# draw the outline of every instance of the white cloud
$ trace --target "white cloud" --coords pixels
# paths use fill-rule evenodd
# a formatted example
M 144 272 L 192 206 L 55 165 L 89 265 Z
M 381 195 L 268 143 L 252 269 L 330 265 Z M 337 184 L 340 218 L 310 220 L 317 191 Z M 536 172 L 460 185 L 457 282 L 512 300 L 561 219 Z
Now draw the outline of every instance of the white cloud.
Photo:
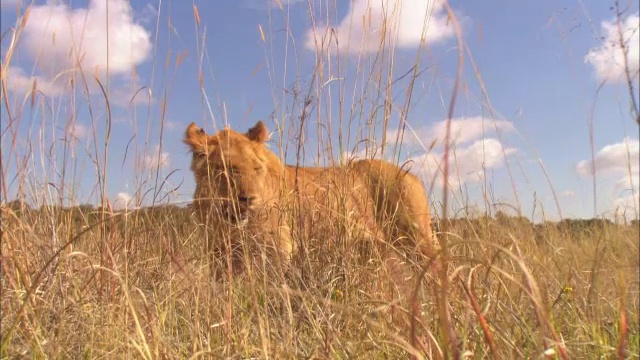
M 504 120 L 493 121 L 479 117 L 453 118 L 451 122 L 452 144 L 452 151 L 449 156 L 449 171 L 448 181 L 450 186 L 456 187 L 464 183 L 481 181 L 484 177 L 484 171 L 501 168 L 505 162 L 505 157 L 517 153 L 517 149 L 513 147 L 504 147 L 498 139 L 491 137 L 496 131 L 496 127 L 502 134 L 517 131 L 511 122 Z M 430 181 L 435 178 L 437 186 L 442 187 L 444 183 L 442 173 L 444 169 L 443 157 L 444 139 L 446 132 L 446 120 L 421 128 L 415 129 L 415 133 L 407 129 L 402 140 L 402 144 L 410 149 L 418 151 L 422 154 L 408 158 L 413 164 L 412 171 Z M 345 159 L 358 158 L 381 158 L 380 144 L 370 141 L 368 152 L 362 141 L 362 146 L 356 151 L 343 154 Z M 387 149 L 384 154 L 389 155 L 396 141 L 397 129 L 387 131 Z M 424 152 L 435 142 L 430 152 Z
M 614 208 L 623 212 L 627 212 L 628 218 L 632 218 L 638 215 L 638 211 L 640 207 L 640 175 L 637 171 L 629 176 L 622 177 L 616 182 L 614 190 Z
M 633 193 L 629 192 L 625 195 L 617 198 L 614 203 L 617 208 L 623 210 L 632 210 L 636 209 L 637 211 L 640 202 L 640 198 L 637 190 Z
M 153 4 L 149 3 L 147 3 L 145 7 L 141 11 L 138 16 L 139 22 L 142 24 L 154 24 L 157 20 L 157 19 L 159 12 L 158 8 Z
M 130 77 L 133 69 L 149 57 L 151 50 L 150 34 L 145 28 L 134 21 L 130 3 L 125 0 L 112 0 L 108 2 L 100 0 L 90 0 L 87 8 L 71 8 L 65 4 L 48 3 L 32 7 L 19 44 L 20 51 L 24 50 L 37 65 L 40 75 L 27 77 L 21 69 L 13 69 L 13 80 L 16 85 L 15 91 L 28 92 L 33 86 L 33 80 L 38 79 L 38 89 L 49 95 L 56 95 L 64 91 L 64 85 L 76 70 L 83 70 L 89 78 L 96 76 L 104 82 L 107 73 L 125 78 Z M 108 36 L 106 18 L 109 19 Z
M 154 169 L 158 167 L 163 168 L 169 166 L 170 162 L 170 156 L 169 152 L 161 152 L 159 146 L 155 146 L 153 150 L 148 154 L 143 157 L 142 163 L 145 168 L 150 169 L 148 168 Z
M 640 205 L 640 174 L 637 169 L 629 176 L 628 174 L 618 179 L 615 183 L 613 197 L 614 195 L 614 205 L 616 209 L 632 211 L 636 216 Z
M 616 191 L 622 192 L 627 191 L 631 189 L 636 189 L 640 188 L 640 175 L 637 171 L 631 174 L 620 178 L 616 181 L 615 186 Z
M 69 73 L 63 73 L 59 76 L 53 77 L 30 75 L 25 74 L 24 70 L 18 67 L 10 66 L 7 70 L 6 80 L 10 89 L 16 93 L 23 95 L 31 95 L 32 91 L 40 92 L 47 96 L 57 96 L 62 95 L 71 89 Z M 147 104 L 154 99 L 149 89 L 144 88 L 140 91 L 126 87 L 116 87 L 110 89 L 109 98 L 110 103 L 125 107 L 130 105 Z M 90 81 L 89 85 L 89 90 L 93 93 L 99 91 L 97 85 Z
M 67 131 L 75 140 L 81 140 L 86 138 L 88 134 L 88 130 L 87 127 L 81 124 L 77 123 L 73 123 L 68 126 Z
M 426 42 L 431 44 L 451 38 L 454 34 L 452 26 L 448 23 L 447 14 L 443 0 L 353 0 L 347 13 L 336 28 L 322 25 L 309 29 L 305 35 L 305 46 L 309 49 L 315 50 L 326 49 L 336 50 L 336 44 L 341 52 L 348 52 L 354 54 L 377 52 L 383 38 L 402 48 L 412 48 L 417 47 L 421 44 L 423 33 Z
M 617 210 L 622 212 L 623 214 L 626 213 L 628 219 L 633 219 L 638 214 L 637 212 L 639 208 L 640 200 L 639 191 L 638 193 L 637 188 L 635 192 L 628 192 L 619 197 L 614 200 L 614 208 Z
M 118 193 L 112 205 L 115 210 L 120 210 L 124 209 L 125 210 L 131 208 L 133 204 L 131 203 L 132 201 L 132 197 L 128 193 L 123 192 L 119 193 Z
M 595 166 L 596 174 L 603 173 L 606 175 L 618 175 L 628 173 L 630 167 L 633 173 L 637 173 L 639 168 L 640 154 L 640 142 L 635 139 L 625 138 L 621 142 L 614 144 L 605 146 L 597 152 L 594 159 L 580 161 L 577 166 L 578 173 L 583 176 L 591 176 L 593 166 Z
M 281 6 L 284 10 L 288 5 L 294 5 L 300 3 L 306 2 L 308 0 L 244 0 L 242 3 L 245 7 L 257 10 L 266 10 L 270 8 L 274 8 L 279 9 Z
M 614 20 L 602 22 L 603 43 L 598 47 L 594 48 L 589 51 L 584 60 L 594 68 L 595 74 L 599 81 L 618 82 L 625 81 L 626 78 L 624 64 L 624 53 L 619 43 L 619 34 L 615 18 Z M 634 14 L 629 16 L 621 22 L 620 26 L 622 35 L 627 52 L 627 61 L 630 73 L 632 78 L 637 80 L 640 66 L 640 19 L 638 14 Z
M 480 138 L 487 137 L 496 133 L 496 129 L 502 133 L 506 133 L 515 131 L 514 123 L 504 120 L 498 120 L 484 119 L 479 116 L 474 117 L 465 117 L 455 118 L 451 120 L 451 136 L 452 144 L 464 144 L 476 140 Z M 407 129 L 404 131 L 403 144 L 413 146 L 418 146 L 422 145 L 428 147 L 434 140 L 439 145 L 443 145 L 445 139 L 447 123 L 446 121 L 441 121 L 432 125 L 417 129 L 413 132 Z M 396 141 L 398 130 L 394 130 L 387 132 L 387 140 L 392 143 Z
M 636 139 L 625 138 L 621 142 L 606 146 L 599 150 L 593 160 L 585 160 L 578 163 L 577 168 L 578 173 L 584 177 L 590 177 L 595 166 L 596 176 L 612 179 L 616 179 L 612 189 L 613 197 L 613 206 L 620 210 L 638 210 L 638 195 L 640 191 L 640 142 Z
M 34 76 L 28 75 L 19 67 L 11 66 L 7 68 L 6 80 L 9 85 L 9 89 L 17 93 L 30 95 L 33 90 L 39 91 L 49 96 L 54 96 L 62 94 L 65 90 L 65 82 L 59 77 L 55 78 L 51 78 L 40 76 Z
M 78 63 L 83 70 L 93 75 L 95 70 L 106 71 L 108 63 L 110 73 L 125 73 L 132 70 L 132 66 L 138 64 L 147 58 L 151 49 L 150 34 L 141 26 L 134 23 L 131 6 L 127 0 L 111 0 L 107 10 L 107 1 L 91 0 L 88 8 L 71 9 L 65 4 L 47 4 L 33 7 L 23 34 L 22 45 L 34 59 L 41 59 L 41 63 L 48 67 L 51 74 L 56 75 L 64 71 L 74 69 Z M 109 17 L 108 36 L 106 21 Z
M 455 188 L 461 184 L 471 182 L 478 182 L 483 180 L 485 171 L 502 167 L 505 162 L 505 157 L 517 152 L 517 149 L 510 147 L 503 147 L 500 141 L 492 138 L 486 138 L 475 141 L 471 145 L 464 147 L 459 146 L 450 153 L 449 158 L 449 175 L 448 179 L 449 185 Z M 416 163 L 416 171 L 428 180 L 435 179 L 437 185 L 443 187 L 444 183 L 443 170 L 444 172 L 443 153 L 440 151 L 421 155 L 410 159 Z
M 573 197 L 575 196 L 575 192 L 570 190 L 566 190 L 561 194 L 565 197 Z

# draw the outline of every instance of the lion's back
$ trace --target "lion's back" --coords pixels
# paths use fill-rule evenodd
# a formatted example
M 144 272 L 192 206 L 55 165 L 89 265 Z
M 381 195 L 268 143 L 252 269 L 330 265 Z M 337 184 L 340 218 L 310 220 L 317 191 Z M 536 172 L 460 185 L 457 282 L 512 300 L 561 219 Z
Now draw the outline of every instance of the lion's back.
M 398 166 L 386 161 L 374 159 L 365 159 L 352 162 L 349 167 L 360 176 L 366 179 L 374 189 L 383 189 L 388 193 L 387 200 L 396 203 L 402 200 L 401 197 L 410 197 L 418 199 L 425 199 L 421 203 L 428 209 L 425 190 L 421 180 L 415 175 L 409 172 L 409 168 L 402 166 Z M 401 192 L 392 190 L 402 190 Z
M 425 190 L 421 180 L 415 175 L 409 172 L 406 167 L 401 167 L 386 161 L 374 159 L 354 160 L 343 167 L 298 167 L 287 165 L 285 170 L 287 179 L 285 186 L 288 193 L 297 191 L 306 195 L 316 191 L 320 188 L 331 188 L 348 192 L 353 196 L 370 198 L 377 202 L 382 201 L 397 209 L 397 205 L 411 206 L 410 212 L 429 216 L 429 208 Z
M 425 187 L 417 176 L 409 172 L 408 168 L 400 166 L 381 160 L 372 159 L 355 161 L 349 166 L 366 181 L 370 193 L 376 204 L 376 214 L 380 223 L 390 225 L 393 229 L 388 229 L 396 237 L 403 237 L 410 238 L 421 243 L 424 241 L 425 251 L 431 253 L 431 246 L 432 240 L 430 208 Z
M 400 166 L 381 160 L 366 159 L 353 161 L 342 167 L 298 167 L 286 165 L 282 172 L 286 179 L 283 189 L 286 195 L 279 198 L 279 209 L 296 209 L 306 225 L 318 224 L 305 231 L 321 231 L 323 224 L 327 227 L 335 227 L 335 217 L 366 229 L 373 234 L 377 228 L 387 235 L 390 241 L 395 242 L 397 238 L 403 243 L 416 245 L 424 255 L 433 256 L 437 240 L 432 236 L 430 209 L 426 191 L 421 180 L 404 166 Z

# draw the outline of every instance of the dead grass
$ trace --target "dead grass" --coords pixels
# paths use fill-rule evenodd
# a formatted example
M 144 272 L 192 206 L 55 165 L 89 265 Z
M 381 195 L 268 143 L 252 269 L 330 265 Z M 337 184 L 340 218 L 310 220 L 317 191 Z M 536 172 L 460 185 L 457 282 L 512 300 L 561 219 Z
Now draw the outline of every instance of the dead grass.
M 100 268 L 100 218 L 96 213 L 55 209 L 20 211 L 3 208 L 2 277 L 2 357 L 120 358 L 125 357 L 164 358 L 214 357 L 303 358 L 403 358 L 413 353 L 437 358 L 440 350 L 428 346 L 429 340 L 421 337 L 420 348 L 410 348 L 405 328 L 392 321 L 385 310 L 391 305 L 384 294 L 393 285 L 379 270 L 379 259 L 362 249 L 363 257 L 353 253 L 349 262 L 341 261 L 345 252 L 339 247 L 327 247 L 311 253 L 303 283 L 299 266 L 283 281 L 254 270 L 251 274 L 230 281 L 210 282 L 201 232 L 186 208 L 162 207 L 123 214 L 109 214 L 109 261 Z M 450 307 L 458 352 L 478 358 L 489 356 L 491 350 L 501 357 L 531 358 L 563 348 L 570 357 L 614 357 L 623 335 L 627 336 L 626 357 L 638 355 L 638 247 L 638 227 L 597 222 L 574 230 L 560 224 L 533 225 L 519 218 L 484 218 L 474 220 L 462 219 L 450 222 L 451 242 Z M 435 299 L 430 291 L 423 291 L 420 305 L 422 336 L 432 335 L 441 348 Z M 51 241 L 54 236 L 60 245 L 69 243 L 56 257 Z M 620 321 L 624 313 L 627 322 L 624 334 Z M 486 321 L 485 329 L 478 316 Z
M 418 285 L 411 284 L 419 295 L 412 307 L 388 298 L 399 289 L 381 268 L 381 259 L 368 243 L 346 244 L 343 234 L 329 232 L 322 237 L 331 241 L 311 243 L 303 262 L 298 258 L 287 275 L 275 274 L 258 264 L 242 276 L 212 282 L 204 249 L 205 235 L 188 208 L 168 205 L 125 212 L 113 211 L 105 193 L 107 163 L 122 161 L 108 157 L 111 137 L 96 137 L 96 128 L 110 126 L 111 118 L 99 120 L 92 113 L 110 109 L 110 93 L 103 88 L 104 104 L 91 103 L 92 99 L 58 99 L 69 114 L 54 114 L 37 87 L 21 101 L 8 101 L 6 72 L 28 16 L 26 11 L 5 52 L 2 73 L 2 106 L 11 119 L 2 129 L 2 196 L 7 200 L 9 166 L 15 166 L 19 196 L 29 195 L 41 208 L 31 209 L 17 203 L 3 204 L 1 230 L 0 306 L 2 311 L 0 357 L 5 358 L 303 358 L 308 359 L 351 358 L 372 359 L 468 357 L 473 358 L 639 358 L 639 224 L 616 224 L 602 220 L 533 224 L 525 218 L 503 215 L 451 219 L 447 197 L 443 198 L 439 237 L 444 240 L 442 273 L 425 273 Z M 321 51 L 310 83 L 304 84 L 293 70 L 276 71 L 275 59 L 299 56 L 287 23 L 286 54 L 273 54 L 274 23 L 259 27 L 273 93 L 278 156 L 294 156 L 298 164 L 313 158 L 323 166 L 354 146 L 342 129 L 360 132 L 357 141 L 370 141 L 389 130 L 391 114 L 405 120 L 411 106 L 414 87 L 425 67 L 420 50 L 408 74 L 393 73 L 394 45 L 383 43 L 377 54 L 357 56 L 353 89 L 339 81 L 346 65 Z M 33 168 L 57 161 L 54 157 L 41 156 L 42 165 L 28 161 L 35 151 L 65 154 L 63 171 L 79 165 L 77 158 L 69 158 L 76 148 L 69 139 L 21 145 L 19 131 L 25 113 L 40 119 L 42 132 L 54 127 L 55 122 L 75 120 L 80 105 L 89 108 L 88 120 L 93 127 L 93 149 L 85 149 L 98 176 L 94 194 L 100 205 L 67 209 L 54 205 L 75 201 L 73 188 L 78 176 L 75 171 L 54 179 L 35 177 Z M 205 84 L 213 79 L 200 13 L 194 4 L 195 35 L 203 116 L 215 119 Z M 135 169 L 136 202 L 149 194 L 158 204 L 168 176 L 157 169 Z M 134 134 L 135 158 L 155 151 L 136 145 L 152 137 L 150 103 L 145 116 L 134 111 L 133 123 L 147 115 L 147 134 Z M 481 74 L 458 32 L 459 70 L 468 58 L 482 89 Z M 318 128 L 317 149 L 305 157 L 305 135 Z M 159 143 L 163 142 L 167 97 L 161 98 Z M 78 75 L 71 91 L 81 93 L 91 79 Z M 453 118 L 458 91 L 447 95 L 448 118 Z M 414 314 L 414 325 L 394 321 L 393 313 Z M 335 11 L 329 1 L 324 14 L 308 6 L 314 21 Z M 489 96 L 483 89 L 483 103 L 494 118 Z M 387 154 L 396 159 L 400 157 L 397 147 L 388 145 Z M 400 146 L 408 122 L 398 123 Z M 181 59 L 167 72 L 176 76 Z M 446 157 L 456 156 L 446 145 Z M 330 83 L 341 84 L 331 93 Z

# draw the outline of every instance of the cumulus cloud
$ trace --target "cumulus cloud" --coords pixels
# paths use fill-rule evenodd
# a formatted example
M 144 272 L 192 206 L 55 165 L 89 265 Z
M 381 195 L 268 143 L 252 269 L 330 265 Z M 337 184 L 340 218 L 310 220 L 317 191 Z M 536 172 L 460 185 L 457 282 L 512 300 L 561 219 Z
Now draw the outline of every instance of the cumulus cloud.
M 594 159 L 580 161 L 577 166 L 578 173 L 583 176 L 590 176 L 594 167 L 597 174 L 616 175 L 628 173 L 630 167 L 633 173 L 637 173 L 639 168 L 640 154 L 640 142 L 636 139 L 625 138 L 621 142 L 614 144 L 605 146 L 597 152 Z
M 640 202 L 640 197 L 637 188 L 635 192 L 628 192 L 618 197 L 614 201 L 614 208 L 617 210 L 622 211 L 623 215 L 625 212 L 629 218 L 633 218 L 633 217 L 637 212 Z
M 87 127 L 81 124 L 77 123 L 72 123 L 74 124 L 70 124 L 67 128 L 67 132 L 71 135 L 73 139 L 77 140 L 81 140 L 86 138 L 88 134 L 88 130 Z
M 590 50 L 584 59 L 586 63 L 591 64 L 599 81 L 616 82 L 626 81 L 624 62 L 625 53 L 620 45 L 619 40 L 618 26 L 615 19 L 611 21 L 605 21 L 601 23 L 603 37 L 602 44 L 599 46 Z M 633 14 L 624 19 L 620 25 L 622 36 L 626 51 L 628 69 L 633 79 L 638 79 L 640 64 L 640 18 L 638 14 Z
M 614 199 L 614 206 L 619 209 L 638 209 L 638 195 L 640 191 L 640 142 L 636 139 L 625 138 L 621 142 L 605 146 L 597 152 L 594 159 L 582 161 L 578 163 L 577 168 L 578 173 L 584 177 L 591 176 L 592 171 L 595 167 L 596 176 L 606 178 L 615 179 L 615 183 L 612 190 Z
M 72 9 L 65 4 L 47 4 L 33 7 L 23 34 L 22 45 L 33 58 L 40 59 L 49 74 L 56 75 L 62 72 L 79 67 L 90 73 L 96 71 L 106 71 L 108 63 L 110 73 L 120 74 L 131 71 L 133 65 L 138 64 L 147 58 L 151 49 L 150 34 L 141 26 L 134 23 L 131 6 L 127 0 L 112 0 L 108 2 L 97 0 L 90 0 L 88 8 Z M 108 36 L 106 18 L 109 17 Z
M 500 141 L 492 138 L 486 138 L 474 141 L 471 145 L 457 148 L 452 151 L 449 156 L 449 171 L 448 184 L 454 188 L 464 183 L 469 183 L 482 181 L 486 171 L 499 168 L 503 166 L 507 156 L 516 153 L 517 149 L 510 147 L 504 147 Z M 443 174 L 444 168 L 443 153 L 439 151 L 421 155 L 408 160 L 415 162 L 417 166 L 416 171 L 430 180 L 434 179 L 437 185 L 441 187 L 445 185 Z
M 306 2 L 308 0 L 245 0 L 241 2 L 244 7 L 253 9 L 258 10 L 266 10 L 270 8 L 285 8 L 290 5 L 301 4 Z
M 117 194 L 116 198 L 114 199 L 112 207 L 116 210 L 125 210 L 129 209 L 133 205 L 132 202 L 132 197 L 128 193 L 122 192 Z
M 11 66 L 7 68 L 6 76 L 6 80 L 11 90 L 21 94 L 31 94 L 32 91 L 38 91 L 50 96 L 54 96 L 59 95 L 65 91 L 65 82 L 59 77 L 47 77 L 31 75 L 26 74 L 22 68 Z
M 164 152 L 160 150 L 159 146 L 157 146 L 148 154 L 143 157 L 142 162 L 143 166 L 148 169 L 151 168 L 158 168 L 156 167 L 163 168 L 169 166 L 170 162 L 170 156 L 169 152 Z
M 449 156 L 449 173 L 448 182 L 449 186 L 456 187 L 464 183 L 483 181 L 485 171 L 499 168 L 503 166 L 508 156 L 517 153 L 517 148 L 505 146 L 497 139 L 492 137 L 497 129 L 503 133 L 515 132 L 515 127 L 511 122 L 504 120 L 492 121 L 478 117 L 469 117 L 451 119 L 452 141 L 452 151 Z M 436 185 L 443 187 L 444 183 L 442 173 L 444 169 L 443 154 L 443 144 L 446 131 L 446 121 L 440 121 L 428 126 L 416 129 L 414 133 L 406 130 L 402 144 L 412 150 L 418 151 L 420 154 L 408 158 L 413 172 L 422 176 L 428 181 L 435 180 Z M 381 158 L 380 144 L 370 143 L 368 148 L 345 154 L 346 158 Z M 397 130 L 387 132 L 388 148 L 396 142 Z M 433 148 L 428 153 L 425 149 L 434 143 Z
M 329 49 L 356 54 L 377 52 L 382 40 L 389 41 L 398 47 L 405 48 L 417 47 L 421 44 L 424 33 L 424 40 L 428 43 L 436 43 L 451 38 L 454 34 L 453 28 L 448 22 L 445 4 L 442 0 L 353 0 L 347 13 L 336 27 L 331 27 L 325 24 L 309 29 L 305 35 L 305 45 L 308 49 L 315 50 Z
M 502 133 L 512 132 L 516 130 L 512 122 L 504 120 L 497 120 L 495 121 L 478 116 L 476 117 L 465 117 L 455 118 L 451 120 L 451 140 L 452 144 L 463 144 L 484 137 L 488 137 L 496 133 L 496 129 Z M 417 129 L 413 132 L 409 130 L 405 130 L 402 140 L 404 144 L 414 146 L 428 146 L 434 141 L 438 144 L 442 145 L 445 141 L 447 121 L 441 121 L 432 125 Z M 397 141 L 398 130 L 390 130 L 387 135 L 387 139 L 391 142 Z
M 38 75 L 27 75 L 20 68 L 13 68 L 7 76 L 14 91 L 26 93 L 33 88 L 33 82 L 37 80 L 37 88 L 46 94 L 56 95 L 63 92 L 74 72 L 82 69 L 89 77 L 96 76 L 104 82 L 108 70 L 109 74 L 127 78 L 134 68 L 149 57 L 152 45 L 149 32 L 142 26 L 134 21 L 132 9 L 129 2 L 125 0 L 112 0 L 108 2 L 100 0 L 90 0 L 87 8 L 72 8 L 66 4 L 50 2 L 32 7 L 21 37 L 19 49 L 27 54 L 37 65 Z
M 633 211 L 633 215 L 637 215 L 640 205 L 640 175 L 637 171 L 633 173 L 617 180 L 614 189 L 614 208 L 624 211 Z
M 631 189 L 636 189 L 640 188 L 640 175 L 637 171 L 629 176 L 622 177 L 617 180 L 615 185 L 615 189 L 622 192 L 627 191 Z

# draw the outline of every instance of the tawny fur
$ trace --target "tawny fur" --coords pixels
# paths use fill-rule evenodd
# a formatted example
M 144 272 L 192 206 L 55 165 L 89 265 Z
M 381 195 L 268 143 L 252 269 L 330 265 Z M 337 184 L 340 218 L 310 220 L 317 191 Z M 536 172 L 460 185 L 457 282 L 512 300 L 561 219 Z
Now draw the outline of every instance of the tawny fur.
M 283 164 L 276 155 L 267 148 L 268 131 L 260 120 L 256 125 L 243 134 L 226 128 L 210 136 L 192 122 L 188 127 L 183 141 L 190 146 L 193 157 L 191 168 L 195 175 L 196 187 L 194 197 L 194 207 L 199 218 L 210 229 L 208 251 L 215 256 L 222 256 L 228 248 L 240 248 L 244 233 L 250 235 L 266 248 L 287 259 L 295 252 L 293 238 L 306 239 L 321 237 L 340 226 L 351 236 L 360 236 L 371 239 L 384 246 L 391 245 L 431 258 L 435 257 L 435 246 L 431 231 L 429 206 L 423 185 L 416 176 L 393 164 L 378 160 L 355 160 L 342 167 L 297 167 Z M 234 255 L 234 266 L 239 267 L 240 258 Z

